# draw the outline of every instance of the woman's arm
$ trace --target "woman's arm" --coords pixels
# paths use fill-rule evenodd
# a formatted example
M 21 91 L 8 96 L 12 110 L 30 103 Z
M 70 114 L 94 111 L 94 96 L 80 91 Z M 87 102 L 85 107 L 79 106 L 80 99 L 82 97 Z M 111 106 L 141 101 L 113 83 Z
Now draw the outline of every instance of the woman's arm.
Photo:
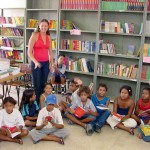
M 53 63 L 53 58 L 52 45 L 52 41 L 50 35 L 49 37 L 49 43 L 50 41 L 49 50 L 49 61 L 51 67 Z
M 36 120 L 37 120 L 37 117 L 34 117 L 27 116 L 24 118 L 31 121 Z
M 28 55 L 31 60 L 32 61 L 33 61 L 35 65 L 35 70 L 37 67 L 41 67 L 40 63 L 35 59 L 32 53 L 34 45 L 37 40 L 38 34 L 36 33 L 32 33 L 32 34 L 29 40 L 28 47 Z

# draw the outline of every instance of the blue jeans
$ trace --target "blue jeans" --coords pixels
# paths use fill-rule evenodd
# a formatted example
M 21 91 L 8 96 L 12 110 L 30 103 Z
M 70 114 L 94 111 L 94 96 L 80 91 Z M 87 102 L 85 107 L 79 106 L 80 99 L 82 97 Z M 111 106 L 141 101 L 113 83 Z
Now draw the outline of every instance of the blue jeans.
M 96 118 L 96 120 L 91 123 L 91 124 L 93 128 L 93 130 L 95 130 L 95 126 L 96 124 L 100 126 L 101 129 L 104 125 L 105 123 L 105 122 L 111 113 L 110 110 L 107 110 L 103 111 L 100 113 L 99 114 Z
M 140 126 L 138 126 L 138 130 L 140 134 L 141 134 L 144 141 L 146 142 L 150 142 L 150 136 L 145 136 L 143 132 L 144 131 L 142 131 Z
M 40 69 L 39 67 L 35 69 L 35 65 L 32 61 L 31 63 L 31 67 L 32 73 L 33 83 L 36 96 L 36 100 L 39 106 L 40 101 L 39 103 L 40 99 L 40 95 L 42 94 L 44 85 L 47 81 L 48 76 L 49 72 L 49 61 L 45 61 L 47 62 L 39 62 L 41 65 Z

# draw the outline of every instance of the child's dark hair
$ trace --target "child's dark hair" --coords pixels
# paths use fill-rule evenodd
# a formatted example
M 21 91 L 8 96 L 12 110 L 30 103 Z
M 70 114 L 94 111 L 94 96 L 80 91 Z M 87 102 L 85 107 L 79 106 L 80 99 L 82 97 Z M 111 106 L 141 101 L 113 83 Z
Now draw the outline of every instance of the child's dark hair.
M 145 87 L 141 90 L 144 91 L 145 90 L 150 92 L 150 87 Z
M 90 96 L 91 95 L 91 91 L 89 87 L 88 86 L 84 86 L 80 87 L 80 88 L 78 92 L 79 97 L 81 94 L 82 93 L 84 92 Z
M 47 85 L 48 85 L 52 87 L 52 84 L 50 82 L 46 82 L 44 85 L 43 89 L 45 89 Z
M 130 96 L 132 96 L 132 88 L 131 87 L 127 85 L 123 85 L 120 89 L 120 94 L 122 90 L 125 89 L 127 90 Z
M 108 88 L 106 84 L 102 83 L 100 83 L 98 87 L 98 91 L 100 87 L 104 87 L 107 92 Z
M 8 102 L 14 105 L 16 105 L 16 100 L 12 97 L 6 97 L 5 99 L 4 97 L 3 104 L 4 105 Z
M 59 54 L 58 58 L 62 56 L 63 57 L 65 58 L 65 55 L 63 54 Z
M 49 21 L 46 19 L 42 19 L 40 22 L 40 23 L 45 22 L 48 24 L 48 29 L 46 33 L 48 35 L 50 35 L 49 26 Z M 39 25 L 38 25 L 35 31 L 36 32 L 40 32 L 40 30 Z
M 33 95 L 35 93 L 34 89 L 26 89 L 23 93 L 21 103 L 19 109 L 19 111 L 21 111 L 24 104 L 29 104 L 30 103 L 30 99 Z

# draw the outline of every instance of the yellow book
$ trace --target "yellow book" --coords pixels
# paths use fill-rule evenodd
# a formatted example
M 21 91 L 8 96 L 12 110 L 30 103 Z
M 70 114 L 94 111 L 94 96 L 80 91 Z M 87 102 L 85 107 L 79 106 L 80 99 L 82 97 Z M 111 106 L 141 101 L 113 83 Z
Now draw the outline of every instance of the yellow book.
M 141 125 L 141 129 L 143 132 L 145 136 L 150 136 L 150 125 Z

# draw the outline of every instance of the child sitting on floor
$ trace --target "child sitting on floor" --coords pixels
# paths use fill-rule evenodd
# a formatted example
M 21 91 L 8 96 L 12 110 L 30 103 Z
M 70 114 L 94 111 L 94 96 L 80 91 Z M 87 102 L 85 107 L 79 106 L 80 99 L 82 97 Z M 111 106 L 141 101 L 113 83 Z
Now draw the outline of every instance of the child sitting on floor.
M 109 109 L 108 108 L 109 102 L 110 102 L 108 97 L 105 96 L 105 95 L 107 91 L 107 86 L 104 84 L 100 83 L 96 94 L 93 94 L 91 98 L 94 105 L 95 106 L 98 113 L 98 117 L 97 115 L 96 120 L 91 123 L 91 130 L 88 131 L 90 135 L 91 133 L 92 135 L 93 131 L 100 133 L 101 129 L 105 123 L 105 122 L 111 113 Z M 99 108 L 98 107 L 100 106 L 106 106 L 103 108 L 107 108 L 103 110 Z M 90 127 L 89 128 L 90 130 Z
M 80 79 L 75 78 L 74 80 L 70 81 L 69 88 L 69 92 L 71 92 L 67 94 L 66 98 L 66 102 L 62 100 L 61 102 L 60 100 L 59 107 L 60 105 L 60 110 L 63 112 L 65 112 L 67 108 L 71 106 L 74 100 L 75 102 L 77 99 L 77 102 L 80 98 L 77 93 L 79 89 L 79 85 L 80 87 L 82 83 Z M 68 94 L 72 93 L 71 96 Z
M 52 92 L 54 95 L 55 91 L 56 83 L 60 83 L 61 85 L 61 93 L 64 94 L 65 92 L 65 87 L 66 75 L 65 77 L 66 65 L 64 63 L 65 55 L 60 54 L 59 56 L 56 64 L 53 64 L 52 68 L 53 66 L 52 76 L 50 80 L 53 87 L 53 90 Z
M 146 87 L 142 90 L 142 98 L 139 99 L 136 105 L 136 108 L 134 114 L 133 113 L 132 118 L 136 120 L 139 125 L 141 123 L 141 119 L 145 124 L 149 124 L 150 126 L 150 88 Z
M 67 118 L 74 123 L 75 123 L 81 126 L 86 129 L 86 131 L 88 131 L 89 130 L 87 124 L 88 123 L 89 123 L 95 120 L 95 116 L 99 115 L 98 114 L 94 105 L 90 99 L 87 98 L 89 97 L 91 92 L 89 88 L 90 87 L 84 86 L 82 88 L 81 86 L 78 92 L 78 94 L 80 98 L 78 101 L 74 101 L 70 108 L 67 109 L 66 114 Z M 80 109 L 83 110 L 83 114 L 82 112 L 81 116 L 76 116 L 78 115 L 74 112 L 77 112 L 77 109 Z M 80 114 L 80 110 L 79 111 L 78 113 Z M 88 132 L 87 133 L 88 136 Z
M 16 101 L 11 97 L 6 97 L 3 102 L 4 109 L 1 109 L 0 112 L 0 140 L 5 141 L 14 142 L 19 144 L 23 144 L 23 142 L 21 138 L 22 137 L 27 135 L 28 134 L 28 130 L 24 128 L 25 124 L 20 112 L 18 111 L 20 110 L 15 109 L 15 107 Z M 10 131 L 11 129 L 12 133 L 19 132 L 21 133 L 19 134 L 13 138 L 11 136 L 9 131 Z
M 45 93 L 41 94 L 40 99 L 40 109 L 41 109 L 46 106 L 45 100 L 46 102 L 46 97 L 50 94 L 52 94 L 52 90 L 53 88 L 51 83 L 45 83 L 44 86 L 44 92 Z
M 31 132 L 31 136 L 33 140 L 34 145 L 35 144 L 43 140 L 44 141 L 54 141 L 64 145 L 64 138 L 68 135 L 68 131 L 64 128 L 62 117 L 60 112 L 59 109 L 55 108 L 56 102 L 56 96 L 52 94 L 51 94 L 46 97 L 46 107 L 42 108 L 39 113 L 36 125 L 36 129 L 33 129 Z
M 133 99 L 130 98 L 131 95 L 132 97 L 132 90 L 130 86 L 126 85 L 125 85 L 120 88 L 120 95 L 119 97 L 115 99 L 113 107 L 113 114 L 115 114 L 115 116 L 112 116 L 110 115 L 107 120 L 108 123 L 108 125 L 109 123 L 113 130 L 115 126 L 116 127 L 119 128 L 128 132 L 132 135 L 134 135 L 133 127 L 134 129 L 137 125 L 136 121 L 135 120 L 131 118 L 131 113 L 132 115 L 135 105 Z M 116 113 L 118 114 L 117 116 L 118 118 L 118 115 L 120 120 L 117 120 L 113 118 L 116 117 Z
M 39 107 L 36 101 L 36 97 L 34 89 L 26 89 L 23 93 L 21 103 L 19 109 L 25 121 L 25 125 L 28 127 L 35 127 L 36 125 L 37 118 L 39 109 Z

